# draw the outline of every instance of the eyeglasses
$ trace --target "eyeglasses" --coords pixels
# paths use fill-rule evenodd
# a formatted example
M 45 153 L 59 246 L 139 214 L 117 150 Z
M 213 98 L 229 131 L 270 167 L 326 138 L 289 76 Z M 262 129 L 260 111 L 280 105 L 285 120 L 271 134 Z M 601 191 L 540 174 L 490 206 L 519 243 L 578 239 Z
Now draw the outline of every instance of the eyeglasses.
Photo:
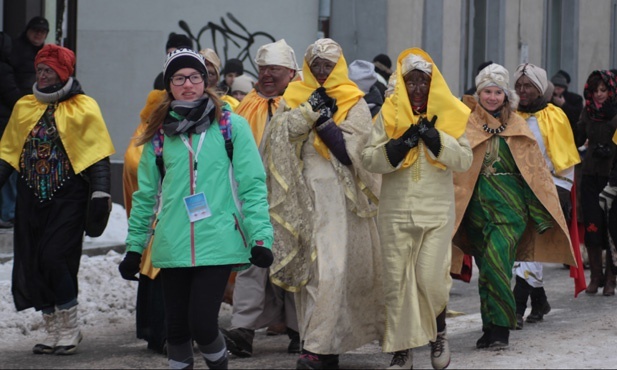
M 188 76 L 182 75 L 175 75 L 171 77 L 171 83 L 175 86 L 183 86 L 185 83 L 187 79 L 194 85 L 204 82 L 202 74 L 193 74 Z

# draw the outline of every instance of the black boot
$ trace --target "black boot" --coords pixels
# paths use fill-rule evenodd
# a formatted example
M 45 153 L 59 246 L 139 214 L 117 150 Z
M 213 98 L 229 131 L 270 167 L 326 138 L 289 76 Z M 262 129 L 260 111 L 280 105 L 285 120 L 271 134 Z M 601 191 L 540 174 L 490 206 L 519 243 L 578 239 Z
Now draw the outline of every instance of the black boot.
M 293 329 L 287 328 L 287 333 L 290 340 L 287 351 L 289 353 L 301 353 L 301 345 L 299 333 Z
M 492 329 L 491 336 L 490 345 L 489 343 L 489 348 L 495 350 L 501 350 L 506 349 L 509 345 L 509 335 L 510 329 L 506 327 L 498 326 L 494 325 Z
M 543 321 L 543 317 L 551 311 L 551 307 L 548 302 L 544 287 L 538 288 L 533 288 L 531 295 L 531 299 L 532 309 L 526 320 L 529 323 L 534 323 L 538 322 Z
M 476 343 L 476 347 L 477 349 L 481 349 L 488 348 L 490 344 L 491 340 L 491 329 L 489 328 L 484 328 L 482 329 L 483 333 L 482 337 L 478 339 Z

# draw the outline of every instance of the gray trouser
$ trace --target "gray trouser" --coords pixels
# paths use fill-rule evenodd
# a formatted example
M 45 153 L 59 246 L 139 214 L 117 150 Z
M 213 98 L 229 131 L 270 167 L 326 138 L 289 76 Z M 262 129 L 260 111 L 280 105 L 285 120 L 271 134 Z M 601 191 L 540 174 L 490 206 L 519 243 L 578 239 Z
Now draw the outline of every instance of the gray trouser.
M 231 328 L 243 328 L 255 330 L 269 326 L 280 322 L 284 322 L 288 328 L 298 331 L 297 315 L 296 315 L 294 295 L 271 283 L 269 279 L 269 269 L 260 268 L 253 265 L 246 270 L 239 272 L 236 277 L 233 295 L 233 309 L 231 323 Z

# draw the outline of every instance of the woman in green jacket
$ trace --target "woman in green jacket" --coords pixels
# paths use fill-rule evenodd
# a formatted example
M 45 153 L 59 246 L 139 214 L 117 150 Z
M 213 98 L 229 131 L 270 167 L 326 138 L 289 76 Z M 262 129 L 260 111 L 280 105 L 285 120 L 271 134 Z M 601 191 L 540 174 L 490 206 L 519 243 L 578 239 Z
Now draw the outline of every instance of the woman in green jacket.
M 207 71 L 202 55 L 188 49 L 179 49 L 169 54 L 163 70 L 167 96 L 151 116 L 144 132 L 137 140 L 138 145 L 144 144 L 138 170 L 138 189 L 133 195 L 133 204 L 129 220 L 129 233 L 126 241 L 127 253 L 119 268 L 124 279 L 136 280 L 142 252 L 152 236 L 152 265 L 161 269 L 168 340 L 168 359 L 171 368 L 193 368 L 193 339 L 210 368 L 227 368 L 227 353 L 224 340 L 218 329 L 218 314 L 230 271 L 246 268 L 249 262 L 264 268 L 272 263 L 273 230 L 269 218 L 264 169 L 250 129 L 245 119 L 228 111 L 214 92 L 206 88 Z M 156 214 L 158 219 L 154 231 L 150 226 Z M 223 135 L 231 130 L 230 141 Z

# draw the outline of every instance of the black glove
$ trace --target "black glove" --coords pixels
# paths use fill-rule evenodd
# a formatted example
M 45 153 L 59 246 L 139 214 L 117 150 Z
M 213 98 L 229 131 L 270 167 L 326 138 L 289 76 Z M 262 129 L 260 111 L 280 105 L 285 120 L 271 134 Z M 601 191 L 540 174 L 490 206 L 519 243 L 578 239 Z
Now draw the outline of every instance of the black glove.
M 104 231 L 107 225 L 112 206 L 110 194 L 99 191 L 94 191 L 88 203 L 85 227 L 86 236 L 95 237 L 99 237 Z
M 436 157 L 438 157 L 441 151 L 441 141 L 438 130 L 435 127 L 435 123 L 437 119 L 436 114 L 429 122 L 425 117 L 421 118 L 418 124 L 419 128 L 419 134 L 424 143 L 433 154 Z
M 128 251 L 123 260 L 118 267 L 120 273 L 123 279 L 127 280 L 138 281 L 138 279 L 135 275 L 140 272 L 141 254 L 136 252 Z
M 385 148 L 388 159 L 395 168 L 403 159 L 407 154 L 409 150 L 417 146 L 419 141 L 419 126 L 413 123 L 403 135 L 396 139 L 392 139 L 386 143 Z
M 252 264 L 258 267 L 265 268 L 270 267 L 273 262 L 274 258 L 271 250 L 265 247 L 255 245 L 257 246 L 252 247 L 251 252 L 251 256 L 252 256 L 249 260 Z
M 321 116 L 331 118 L 338 109 L 335 99 L 334 99 L 327 95 L 324 87 L 320 87 L 313 92 L 307 101 L 315 112 L 319 112 Z

